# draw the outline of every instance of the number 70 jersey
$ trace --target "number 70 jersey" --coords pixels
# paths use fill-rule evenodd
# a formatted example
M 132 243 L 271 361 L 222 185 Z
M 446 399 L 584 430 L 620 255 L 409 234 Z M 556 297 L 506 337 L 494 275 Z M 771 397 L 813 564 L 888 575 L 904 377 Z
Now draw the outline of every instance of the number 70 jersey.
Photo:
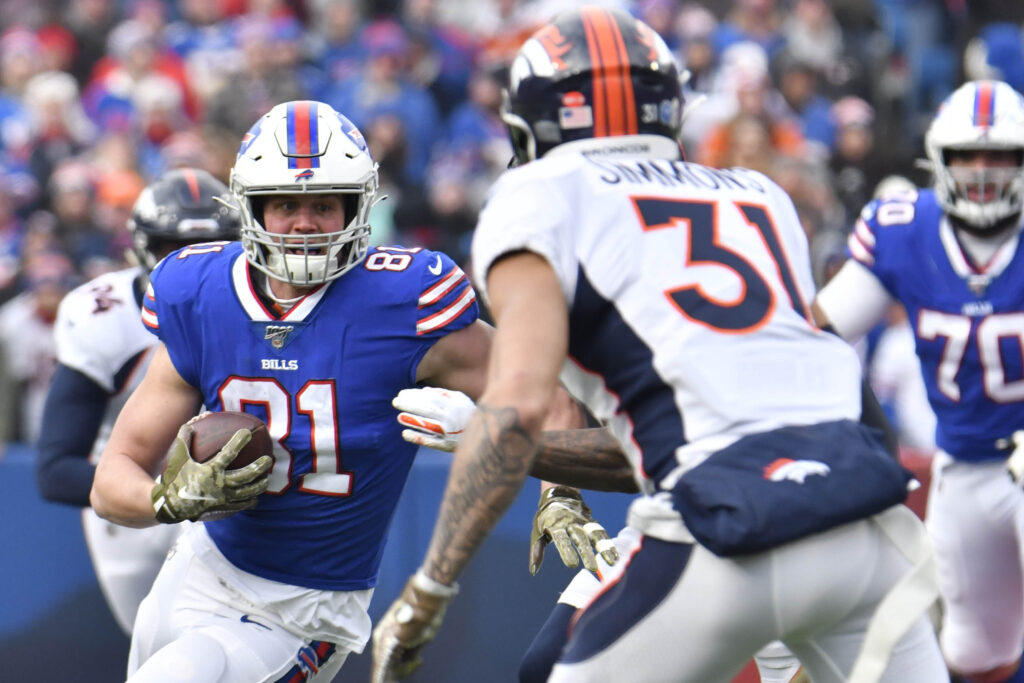
M 851 256 L 875 275 L 893 298 L 903 304 L 915 333 L 915 343 L 931 408 L 937 416 L 936 445 L 956 458 L 973 461 L 1004 459 L 1008 453 L 995 449 L 996 441 L 1024 427 L 1024 261 L 1019 234 L 1006 241 L 984 267 L 974 267 L 964 254 L 931 189 L 890 196 L 867 204 L 848 241 Z
M 556 273 L 570 311 L 570 347 L 562 378 L 568 389 L 610 427 L 642 475 L 660 481 L 688 451 L 712 446 L 715 436 L 734 437 L 784 426 L 859 417 L 860 365 L 854 351 L 841 340 L 815 328 L 807 306 L 815 294 L 806 239 L 791 201 L 777 185 L 761 174 L 743 170 L 718 170 L 680 161 L 646 158 L 589 158 L 581 154 L 553 154 L 505 174 L 494 187 L 480 218 L 472 250 L 477 283 L 484 283 L 487 268 L 503 253 L 524 249 L 543 255 Z

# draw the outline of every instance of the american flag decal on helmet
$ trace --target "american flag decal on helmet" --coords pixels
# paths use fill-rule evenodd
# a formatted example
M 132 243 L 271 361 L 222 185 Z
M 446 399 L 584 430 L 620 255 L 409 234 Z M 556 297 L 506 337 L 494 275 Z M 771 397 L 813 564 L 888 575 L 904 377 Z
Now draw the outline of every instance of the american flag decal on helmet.
M 310 101 L 291 102 L 287 108 L 287 146 L 288 168 L 299 169 L 319 168 L 320 164 L 319 156 L 320 150 L 318 135 L 319 130 L 318 121 L 318 103 Z

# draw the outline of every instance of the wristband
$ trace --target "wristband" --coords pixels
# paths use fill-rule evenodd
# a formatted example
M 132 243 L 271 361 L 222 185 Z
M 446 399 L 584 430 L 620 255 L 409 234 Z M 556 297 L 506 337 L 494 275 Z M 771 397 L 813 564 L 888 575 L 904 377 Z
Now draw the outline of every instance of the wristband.
M 450 585 L 443 584 L 431 578 L 420 567 L 412 578 L 412 583 L 418 589 L 433 596 L 445 599 L 452 599 L 459 591 L 459 587 L 457 583 Z

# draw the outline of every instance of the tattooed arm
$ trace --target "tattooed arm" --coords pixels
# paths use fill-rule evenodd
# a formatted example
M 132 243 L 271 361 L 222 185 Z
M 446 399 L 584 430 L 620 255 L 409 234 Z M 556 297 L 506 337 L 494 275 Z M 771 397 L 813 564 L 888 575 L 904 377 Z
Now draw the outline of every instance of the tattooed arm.
M 545 431 L 541 436 L 537 454 L 530 471 L 530 475 L 550 482 L 587 490 L 633 493 L 639 492 L 632 467 L 625 458 L 618 443 L 605 428 L 591 428 L 578 430 Z
M 517 496 L 536 456 L 541 430 L 555 398 L 560 368 L 568 350 L 568 313 L 557 279 L 547 262 L 534 254 L 523 252 L 502 259 L 492 267 L 487 279 L 497 328 L 490 357 L 487 388 L 456 452 L 435 532 L 422 568 L 425 575 L 442 584 L 452 584 L 491 530 Z
M 541 430 L 555 402 L 559 371 L 568 349 L 568 310 L 555 274 L 545 259 L 528 252 L 516 252 L 494 263 L 487 276 L 496 328 L 489 359 L 486 389 L 456 451 L 439 515 L 424 562 L 375 628 L 373 638 L 373 681 L 387 681 L 407 675 L 420 665 L 420 650 L 433 639 L 440 627 L 448 603 L 458 591 L 455 581 L 518 494 L 536 458 Z

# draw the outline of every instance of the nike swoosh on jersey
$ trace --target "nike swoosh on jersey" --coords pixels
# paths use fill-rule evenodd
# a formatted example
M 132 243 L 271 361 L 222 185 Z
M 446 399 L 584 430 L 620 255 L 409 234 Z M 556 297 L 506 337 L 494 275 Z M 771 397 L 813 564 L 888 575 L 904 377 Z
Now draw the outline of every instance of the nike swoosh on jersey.
M 272 630 L 270 627 L 259 622 L 253 620 L 246 614 L 241 616 L 240 621 L 243 623 L 249 623 L 267 630 Z
M 440 256 L 437 256 L 437 260 L 433 266 L 428 266 L 428 270 L 435 276 L 440 274 L 442 269 L 442 261 Z

